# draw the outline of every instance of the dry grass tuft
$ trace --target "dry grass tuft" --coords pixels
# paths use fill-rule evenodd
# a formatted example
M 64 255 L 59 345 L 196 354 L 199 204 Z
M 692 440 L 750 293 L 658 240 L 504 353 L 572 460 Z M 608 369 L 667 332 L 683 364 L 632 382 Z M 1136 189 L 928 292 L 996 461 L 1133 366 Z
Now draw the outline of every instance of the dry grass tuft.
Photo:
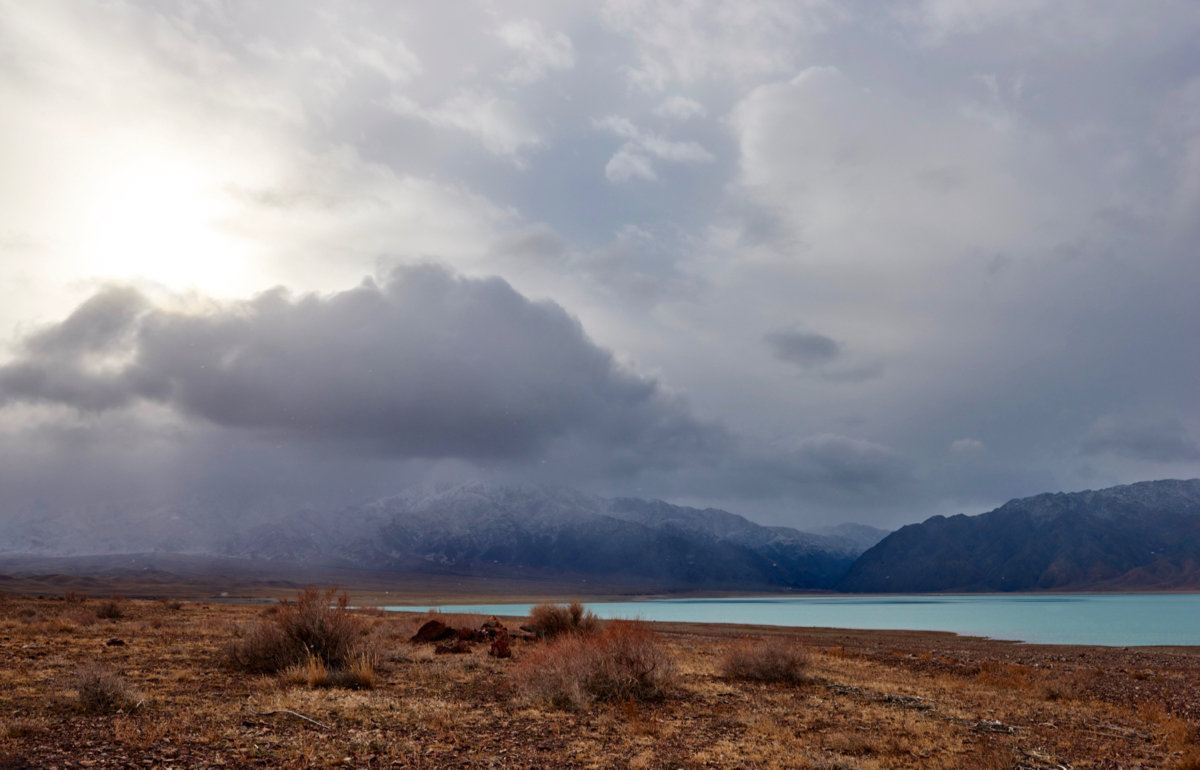
M 516 673 L 517 684 L 528 697 L 561 708 L 579 708 L 593 701 L 646 701 L 662 699 L 674 688 L 677 670 L 675 662 L 663 648 L 658 636 L 643 623 L 615 620 L 601 633 L 590 636 L 566 634 L 526 656 Z
M 141 699 L 137 692 L 120 676 L 96 664 L 90 664 L 81 669 L 76 676 L 75 686 L 77 694 L 76 703 L 81 710 L 91 713 L 108 713 L 131 710 L 140 705 Z
M 3 728 L 0 728 L 0 738 L 10 740 L 33 737 L 42 734 L 46 729 L 46 725 L 40 722 L 30 719 L 22 719 L 18 718 L 4 724 Z
M 331 669 L 320 659 L 312 655 L 308 655 L 305 660 L 289 667 L 282 672 L 281 677 L 289 684 L 317 689 L 331 687 L 350 689 L 373 689 L 375 685 L 375 657 L 369 653 L 363 651 L 355 656 L 345 668 Z
M 796 643 L 781 639 L 771 639 L 763 642 L 742 644 L 730 650 L 721 661 L 721 671 L 724 676 L 735 679 L 754 681 L 798 683 L 806 681 L 806 672 L 809 662 L 808 652 Z
M 296 601 L 281 603 L 225 649 L 225 659 L 231 667 L 253 673 L 276 673 L 305 662 L 310 657 L 318 660 L 329 669 L 342 670 L 348 668 L 362 646 L 362 622 L 349 610 L 347 594 L 338 595 L 336 587 L 323 591 L 309 586 L 301 591 Z
M 552 639 L 566 634 L 579 635 L 591 635 L 599 632 L 603 626 L 599 618 L 592 612 L 584 608 L 582 604 L 577 601 L 569 604 L 540 604 L 533 607 L 530 612 L 528 625 L 539 638 Z

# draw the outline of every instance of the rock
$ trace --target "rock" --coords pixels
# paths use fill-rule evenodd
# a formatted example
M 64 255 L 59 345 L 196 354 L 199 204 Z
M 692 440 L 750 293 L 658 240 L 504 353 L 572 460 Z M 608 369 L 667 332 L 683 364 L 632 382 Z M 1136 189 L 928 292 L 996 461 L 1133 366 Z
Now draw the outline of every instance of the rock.
M 105 644 L 110 647 L 119 646 L 125 646 L 126 642 L 119 638 L 110 638 Z
M 506 631 L 502 627 L 493 640 L 488 652 L 489 656 L 497 658 L 510 658 L 512 654 L 509 643 L 509 639 Z
M 494 615 L 485 622 L 481 625 L 479 633 L 481 638 L 487 640 L 492 640 L 501 635 L 508 636 L 507 628 Z
M 411 639 L 414 643 L 436 642 L 456 637 L 458 633 L 455 629 L 437 620 L 430 620 L 421 626 Z
M 460 639 L 455 641 L 448 641 L 436 646 L 434 650 L 435 654 L 463 654 L 471 652 L 471 647 L 467 642 Z

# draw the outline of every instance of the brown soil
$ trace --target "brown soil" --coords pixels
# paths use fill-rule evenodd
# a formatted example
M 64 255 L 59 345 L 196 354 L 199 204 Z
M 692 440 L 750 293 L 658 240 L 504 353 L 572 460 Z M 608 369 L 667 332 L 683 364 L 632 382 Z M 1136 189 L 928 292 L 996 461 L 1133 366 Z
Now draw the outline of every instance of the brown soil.
M 514 685 L 513 672 L 537 642 L 514 638 L 512 659 L 490 658 L 486 642 L 464 655 L 434 655 L 432 647 L 407 641 L 426 616 L 362 612 L 377 659 L 374 690 L 314 689 L 282 676 L 245 676 L 222 667 L 220 653 L 239 625 L 254 622 L 265 611 L 263 605 L 122 600 L 120 618 L 98 619 L 99 599 L 29 598 L 0 593 L 0 767 L 321 767 L 884 768 L 1200 768 L 1200 648 L 1111 648 L 1019 645 L 943 634 L 655 624 L 681 673 L 674 694 L 659 703 L 603 703 L 568 712 L 527 700 Z M 743 682 L 721 676 L 721 658 L 732 646 L 767 635 L 792 639 L 809 650 L 808 680 L 798 684 Z M 132 698 L 114 713 L 87 713 L 78 704 L 75 675 L 93 661 L 123 678 Z M 478 626 L 485 618 L 440 616 L 455 626 Z

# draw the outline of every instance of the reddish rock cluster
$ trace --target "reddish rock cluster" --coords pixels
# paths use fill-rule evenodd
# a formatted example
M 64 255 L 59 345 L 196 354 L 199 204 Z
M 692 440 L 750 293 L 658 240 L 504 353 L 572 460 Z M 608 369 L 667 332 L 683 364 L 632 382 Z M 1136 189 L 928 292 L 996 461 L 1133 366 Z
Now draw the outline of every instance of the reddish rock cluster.
M 490 642 L 489 655 L 499 658 L 511 658 L 510 635 L 508 630 L 494 615 L 477 629 L 469 628 L 454 628 L 438 620 L 431 620 L 422 625 L 410 640 L 415 643 L 436 643 L 435 654 L 460 654 L 470 652 L 472 642 Z

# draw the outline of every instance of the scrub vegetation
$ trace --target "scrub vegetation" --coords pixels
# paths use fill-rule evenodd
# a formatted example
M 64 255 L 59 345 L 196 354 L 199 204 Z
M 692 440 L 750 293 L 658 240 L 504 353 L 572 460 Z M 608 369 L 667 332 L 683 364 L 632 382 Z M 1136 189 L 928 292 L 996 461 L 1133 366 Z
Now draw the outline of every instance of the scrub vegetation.
M 124 599 L 120 617 L 97 619 L 95 598 L 0 596 L 0 654 L 5 675 L 0 730 L 0 766 L 350 767 L 909 768 L 1200 767 L 1200 650 L 1193 648 L 1129 649 L 1020 645 L 943 634 L 608 622 L 585 633 L 563 633 L 541 640 L 529 618 L 396 614 L 356 608 L 334 593 L 310 591 L 275 604 Z M 445 626 L 436 641 L 413 642 L 415 631 L 435 619 Z M 502 638 L 511 657 L 490 655 Z

